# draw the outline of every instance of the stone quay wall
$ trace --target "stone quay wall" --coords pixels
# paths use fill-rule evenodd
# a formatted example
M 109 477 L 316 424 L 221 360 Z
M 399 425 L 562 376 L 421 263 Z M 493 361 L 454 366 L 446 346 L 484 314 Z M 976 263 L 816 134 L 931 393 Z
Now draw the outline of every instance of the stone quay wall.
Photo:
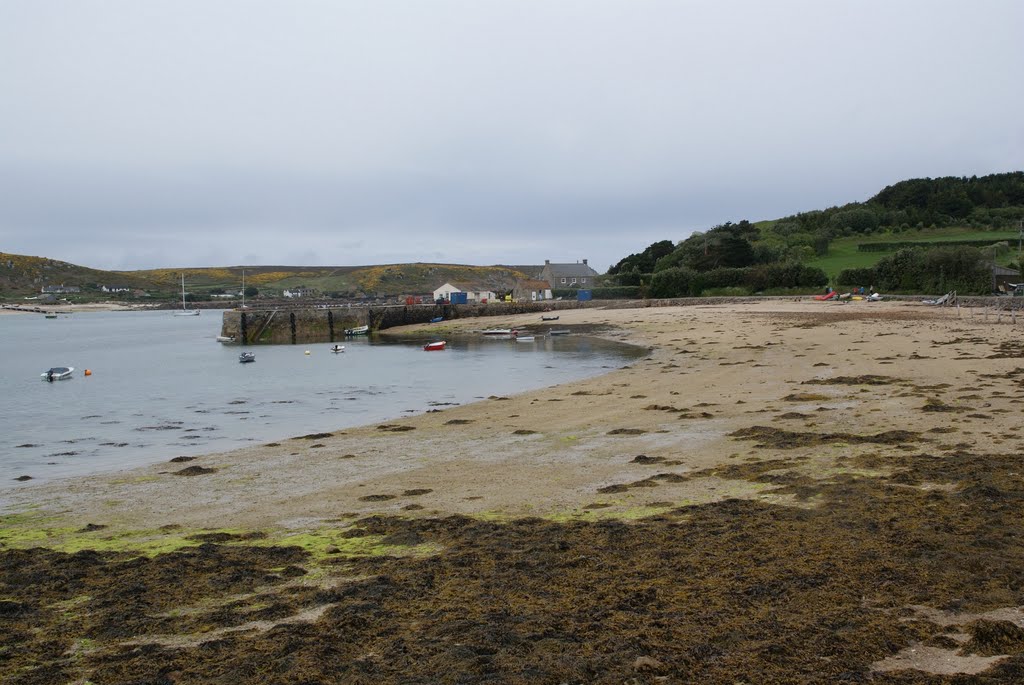
M 608 302 L 546 301 L 545 302 L 468 304 L 464 305 L 397 305 L 366 307 L 329 306 L 281 307 L 270 309 L 238 309 L 226 310 L 223 315 L 221 335 L 231 337 L 240 344 L 297 344 L 341 341 L 345 340 L 345 330 L 367 325 L 375 332 L 398 326 L 427 323 L 439 316 L 446 320 L 554 311 L 606 305 Z

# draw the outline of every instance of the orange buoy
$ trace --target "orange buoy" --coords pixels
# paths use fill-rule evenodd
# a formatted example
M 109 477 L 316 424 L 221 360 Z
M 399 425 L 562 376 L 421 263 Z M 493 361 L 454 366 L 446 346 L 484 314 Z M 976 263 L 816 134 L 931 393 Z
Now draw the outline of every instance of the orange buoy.
M 85 369 L 84 374 L 86 376 L 91 376 L 92 374 L 91 370 L 89 369 Z

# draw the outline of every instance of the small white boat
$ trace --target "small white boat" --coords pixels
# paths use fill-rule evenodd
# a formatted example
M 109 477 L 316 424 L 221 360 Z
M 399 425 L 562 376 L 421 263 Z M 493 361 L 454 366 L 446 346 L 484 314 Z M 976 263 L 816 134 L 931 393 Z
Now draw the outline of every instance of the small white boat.
M 255 361 L 255 357 L 254 353 L 250 352 L 244 352 L 239 355 L 239 363 L 249 363 Z
M 74 367 L 53 367 L 41 374 L 41 379 L 51 382 L 58 380 L 64 380 L 72 378 Z
M 222 336 L 218 335 L 220 336 L 216 336 L 216 341 L 222 343 L 234 343 L 236 339 L 232 336 Z
M 482 335 L 487 336 L 510 336 L 512 333 L 512 329 L 489 329 L 481 331 Z
M 329 349 L 333 353 L 339 353 L 344 352 L 345 348 L 343 345 L 335 345 Z
M 517 336 L 515 341 L 524 343 L 529 342 L 535 342 L 535 336 L 531 335 L 526 336 Z
M 441 351 L 445 349 L 446 341 L 434 341 L 436 342 L 431 342 L 424 345 L 423 348 L 426 351 Z
M 552 330 L 547 333 L 552 336 L 561 335 L 567 335 L 571 332 L 568 330 Z
M 368 324 L 363 326 L 357 327 L 349 329 L 345 329 L 344 333 L 347 336 L 369 335 L 369 328 Z

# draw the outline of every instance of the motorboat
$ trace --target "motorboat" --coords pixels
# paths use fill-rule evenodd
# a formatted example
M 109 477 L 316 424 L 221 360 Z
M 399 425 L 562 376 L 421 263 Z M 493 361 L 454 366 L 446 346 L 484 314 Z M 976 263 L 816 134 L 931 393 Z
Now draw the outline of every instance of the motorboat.
M 220 335 L 216 337 L 216 341 L 222 343 L 235 343 L 235 337 L 231 336 L 224 336 Z
M 64 380 L 72 378 L 74 367 L 53 367 L 41 374 L 41 379 L 51 382 L 58 380 Z
M 434 341 L 436 342 L 431 342 L 424 345 L 423 348 L 426 351 L 441 351 L 445 349 L 446 341 Z
M 568 330 L 552 330 L 547 333 L 552 336 L 565 335 L 567 335 L 571 332 Z
M 369 325 L 365 325 L 349 329 L 345 329 L 344 332 L 346 336 L 352 336 L 369 335 Z
M 434 318 L 430 319 L 430 323 L 437 323 L 441 322 L 445 319 L 444 318 L 440 316 L 436 317 L 432 317 Z
M 339 353 L 344 352 L 345 348 L 343 345 L 337 345 L 337 344 L 330 348 L 331 353 Z
M 554 321 L 559 320 L 559 316 L 543 316 L 542 314 L 541 319 L 543 321 Z
M 239 356 L 239 363 L 249 363 L 255 361 L 255 354 L 251 352 L 242 352 Z
M 527 335 L 525 336 L 516 336 L 516 342 L 524 342 L 522 343 L 531 342 L 535 341 L 535 335 Z
M 510 336 L 512 333 L 512 329 L 488 329 L 481 331 L 482 335 L 494 337 L 499 336 Z

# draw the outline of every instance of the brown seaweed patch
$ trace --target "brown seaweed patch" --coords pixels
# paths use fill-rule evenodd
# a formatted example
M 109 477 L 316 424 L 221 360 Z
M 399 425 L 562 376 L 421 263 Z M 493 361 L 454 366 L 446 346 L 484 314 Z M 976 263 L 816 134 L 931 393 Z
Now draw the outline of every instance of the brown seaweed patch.
M 180 470 L 172 472 L 172 475 L 191 477 L 194 476 L 211 474 L 216 472 L 217 468 L 211 468 L 194 465 Z
M 396 495 L 384 494 L 374 494 L 360 497 L 359 498 L 360 501 L 370 502 L 374 502 L 385 501 L 395 499 Z
M 383 424 L 377 426 L 377 430 L 391 432 L 403 432 L 415 430 L 414 426 L 403 425 L 393 424 Z
M 971 407 L 966 407 L 950 405 L 937 398 L 929 398 L 921 409 L 921 411 L 928 412 L 958 412 L 971 411 Z
M 208 543 L 217 543 L 260 540 L 268 538 L 267 533 L 260 531 L 254 531 L 242 533 L 219 532 L 199 533 L 187 537 L 187 539 Z
M 513 435 L 532 435 L 538 432 L 533 430 L 527 429 L 518 429 L 512 432 Z
M 1002 620 L 995 621 L 983 619 L 973 622 L 969 627 L 970 639 L 963 647 L 964 653 L 987 656 L 1024 654 L 1024 628 L 1010 621 Z
M 757 447 L 763 448 L 790 449 L 798 447 L 815 446 L 837 443 L 848 443 L 887 444 L 898 445 L 921 440 L 920 433 L 903 430 L 892 430 L 872 435 L 861 435 L 842 432 L 830 433 L 799 432 L 783 430 L 766 426 L 753 426 L 748 428 L 740 429 L 728 435 L 737 439 L 760 441 Z
M 792 402 L 805 402 L 824 401 L 832 399 L 831 397 L 822 394 L 808 393 L 792 393 L 782 398 L 783 401 Z
M 889 376 L 867 374 L 869 375 L 851 376 L 840 376 L 824 379 L 815 379 L 804 381 L 804 384 L 817 385 L 887 385 L 905 382 L 901 379 Z
M 666 461 L 664 457 L 650 456 L 641 454 L 631 460 L 630 463 L 643 464 L 655 464 Z
M 408 497 L 419 496 L 431 493 L 434 490 L 427 488 L 417 488 L 415 489 L 410 489 L 403 491 L 402 496 Z
M 321 433 L 314 433 L 296 437 L 291 439 L 296 440 L 314 440 L 323 439 L 327 438 L 332 437 L 333 433 L 327 432 Z
M 634 428 L 617 428 L 607 432 L 608 435 L 638 435 L 646 433 L 646 431 L 642 429 Z
M 190 456 L 180 456 L 169 459 L 169 463 L 180 463 L 189 462 L 194 460 L 198 457 Z
M 686 410 L 669 405 L 651 404 L 643 408 L 644 410 L 653 411 L 680 412 L 682 412 Z
M 471 419 L 452 419 L 447 421 L 446 421 L 444 425 L 463 425 L 468 424 L 474 421 Z

